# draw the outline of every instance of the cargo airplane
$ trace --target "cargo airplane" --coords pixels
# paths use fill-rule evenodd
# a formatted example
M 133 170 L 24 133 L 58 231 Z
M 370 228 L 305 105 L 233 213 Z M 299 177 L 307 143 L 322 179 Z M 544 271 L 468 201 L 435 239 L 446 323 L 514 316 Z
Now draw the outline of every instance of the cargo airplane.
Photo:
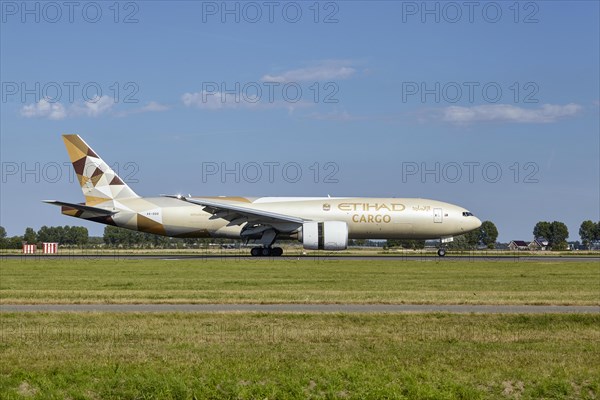
M 306 250 L 345 250 L 349 239 L 440 239 L 439 257 L 445 255 L 444 243 L 452 241 L 453 236 L 464 234 L 480 227 L 481 221 L 470 212 L 459 206 L 439 201 L 417 198 L 302 197 L 197 197 L 177 195 L 165 195 L 157 197 L 140 197 L 76 134 L 62 136 L 85 198 L 84 204 L 50 200 L 44 201 L 61 207 L 62 214 L 87 220 L 143 232 L 179 238 L 233 238 L 256 244 L 251 250 L 252 256 L 282 256 L 283 250 L 272 245 L 281 240 L 298 240 Z

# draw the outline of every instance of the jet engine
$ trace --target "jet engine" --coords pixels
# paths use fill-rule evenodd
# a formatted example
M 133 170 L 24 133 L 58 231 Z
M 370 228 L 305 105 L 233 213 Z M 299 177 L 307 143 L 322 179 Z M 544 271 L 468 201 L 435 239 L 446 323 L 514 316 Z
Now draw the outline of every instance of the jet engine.
M 310 222 L 304 223 L 298 234 L 298 240 L 303 243 L 303 248 L 311 250 L 343 250 L 347 248 L 348 242 L 348 227 L 345 222 L 337 221 L 326 221 L 322 222 Z

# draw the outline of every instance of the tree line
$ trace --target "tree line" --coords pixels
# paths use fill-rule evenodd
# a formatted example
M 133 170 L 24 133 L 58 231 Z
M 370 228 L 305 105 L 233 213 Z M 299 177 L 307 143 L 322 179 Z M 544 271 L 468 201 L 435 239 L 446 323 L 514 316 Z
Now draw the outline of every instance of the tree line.
M 535 226 L 533 232 L 534 238 L 545 238 L 548 242 L 548 246 L 553 250 L 566 250 L 568 246 L 567 241 L 569 234 L 567 226 L 563 223 L 558 221 L 549 222 L 547 221 L 540 221 Z
M 481 226 L 477 229 L 460 236 L 454 237 L 454 240 L 447 245 L 447 249 L 474 249 L 480 246 L 491 249 L 495 248 L 498 231 L 494 223 L 490 221 L 483 221 Z M 387 240 L 387 248 L 400 247 L 406 249 L 424 249 L 426 240 Z
M 38 244 L 44 242 L 55 242 L 61 245 L 72 246 L 82 246 L 88 244 L 89 240 L 89 236 L 87 228 L 78 226 L 70 226 L 66 225 L 53 227 L 43 226 L 36 232 L 33 228 L 27 227 L 23 235 L 8 237 L 5 228 L 0 225 L 0 248 L 20 249 L 24 243 L 31 244 Z
M 206 246 L 210 243 L 225 243 L 224 240 L 190 238 L 183 239 L 167 237 L 148 233 L 130 230 L 113 226 L 106 226 L 103 235 L 103 241 L 106 246 L 116 248 L 116 247 L 135 248 L 173 248 L 192 247 L 197 246 L 201 247 Z
M 541 221 L 536 224 L 533 233 L 535 238 L 545 238 L 548 242 L 548 246 L 553 250 L 564 250 L 568 247 L 567 240 L 569 236 L 568 228 L 564 223 L 557 221 L 550 222 L 546 221 Z M 600 242 L 600 222 L 594 222 L 590 220 L 586 220 L 581 223 L 579 231 L 579 235 L 585 248 L 589 250 L 593 247 L 594 244 Z
M 447 247 L 450 249 L 473 249 L 481 247 L 492 249 L 496 248 L 496 242 L 498 235 L 498 229 L 492 221 L 483 221 L 481 227 L 475 230 L 459 236 L 455 237 L 453 242 L 450 242 Z M 550 222 L 546 221 L 540 221 L 534 226 L 533 233 L 534 238 L 543 238 L 547 240 L 549 249 L 560 251 L 568 249 L 567 239 L 569 236 L 568 228 L 563 222 L 557 221 Z M 587 249 L 591 249 L 593 244 L 600 242 L 600 222 L 594 222 L 590 220 L 586 220 L 580 225 L 579 233 L 583 244 Z M 425 245 L 425 240 L 387 240 L 387 247 L 400 247 L 406 249 L 423 249 Z
M 594 242 L 600 242 L 600 221 L 595 223 L 590 220 L 585 220 L 581 225 L 579 230 L 579 234 L 582 240 L 583 245 L 589 250 Z
M 56 242 L 63 246 L 85 246 L 89 244 L 103 244 L 109 247 L 140 248 L 204 247 L 211 243 L 229 243 L 233 240 L 217 239 L 199 239 L 195 238 L 185 239 L 173 238 L 125 229 L 113 226 L 106 226 L 101 241 L 89 237 L 87 228 L 78 226 L 67 226 L 42 226 L 37 232 L 32 228 L 28 227 L 22 236 L 7 237 L 6 229 L 0 225 L 0 248 L 11 249 L 20 249 L 23 243 L 36 244 L 44 242 Z M 480 228 L 454 238 L 454 241 L 448 244 L 449 249 L 495 248 L 498 235 L 498 231 L 493 221 L 484 221 Z M 534 238 L 545 238 L 548 242 L 548 247 L 554 250 L 563 250 L 567 249 L 568 227 L 560 221 L 540 221 L 534 226 L 533 233 Z M 594 244 L 600 242 L 600 223 L 587 220 L 582 222 L 578 232 L 583 244 L 587 249 L 591 249 Z M 425 240 L 387 240 L 387 247 L 399 247 L 407 249 L 422 249 L 425 245 Z M 357 243 L 361 241 L 352 241 Z

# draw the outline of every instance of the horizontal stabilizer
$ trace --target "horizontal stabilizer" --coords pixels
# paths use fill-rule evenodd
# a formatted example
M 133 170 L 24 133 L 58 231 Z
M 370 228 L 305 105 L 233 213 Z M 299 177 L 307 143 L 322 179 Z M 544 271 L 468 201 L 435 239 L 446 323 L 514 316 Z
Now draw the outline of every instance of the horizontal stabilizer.
M 111 216 L 117 213 L 119 211 L 113 211 L 81 204 L 68 203 L 66 202 L 51 200 L 44 200 L 43 202 L 54 205 L 58 206 L 67 207 L 80 211 L 92 213 L 99 216 Z

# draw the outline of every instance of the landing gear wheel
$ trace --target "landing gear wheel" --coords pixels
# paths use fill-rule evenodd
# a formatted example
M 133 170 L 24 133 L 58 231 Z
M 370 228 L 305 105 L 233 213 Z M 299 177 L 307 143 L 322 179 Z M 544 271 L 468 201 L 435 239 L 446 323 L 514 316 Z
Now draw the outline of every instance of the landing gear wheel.
M 444 257 L 446 253 L 446 250 L 442 248 L 440 249 L 438 249 L 437 253 L 439 257 Z
M 283 249 L 279 247 L 270 248 L 268 247 L 255 247 L 251 249 L 251 255 L 255 257 L 264 257 L 273 256 L 277 257 L 282 255 L 283 253 Z

